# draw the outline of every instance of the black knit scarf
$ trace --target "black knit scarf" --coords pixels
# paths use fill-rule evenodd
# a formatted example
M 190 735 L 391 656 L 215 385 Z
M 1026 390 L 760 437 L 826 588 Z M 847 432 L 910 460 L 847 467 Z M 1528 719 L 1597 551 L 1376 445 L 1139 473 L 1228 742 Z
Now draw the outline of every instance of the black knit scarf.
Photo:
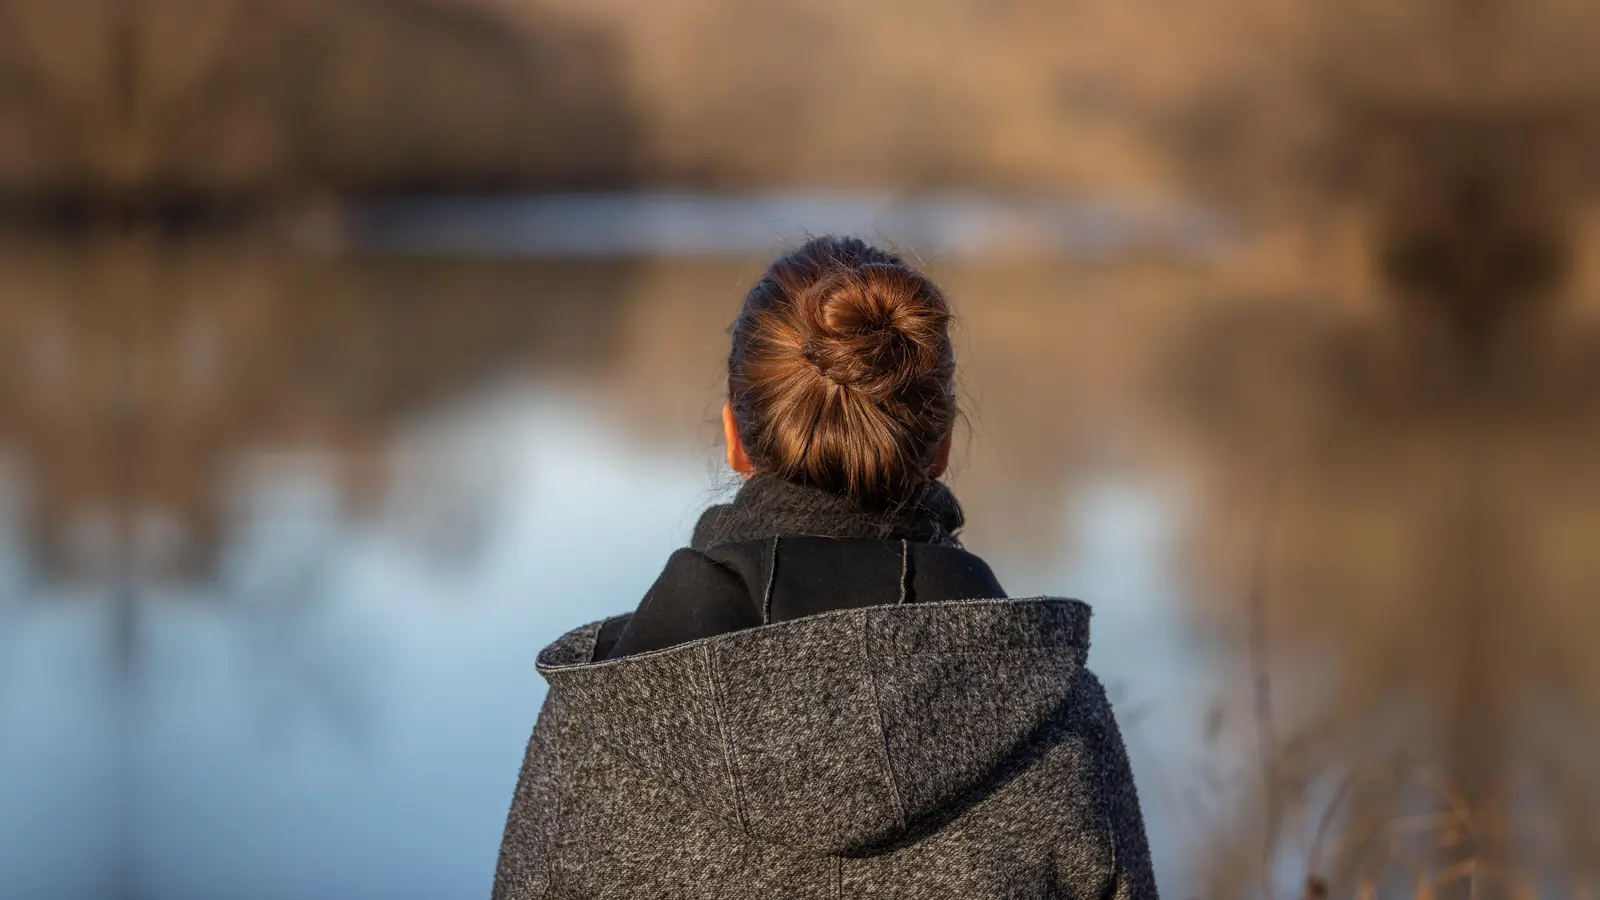
M 713 505 L 702 514 L 694 530 L 691 546 L 698 550 L 722 543 L 753 540 L 782 535 L 808 534 L 835 537 L 904 540 L 960 547 L 957 533 L 964 523 L 961 507 L 949 489 L 939 481 L 932 481 L 919 499 L 888 510 L 866 510 L 836 492 L 771 476 L 757 474 L 744 483 L 730 503 Z

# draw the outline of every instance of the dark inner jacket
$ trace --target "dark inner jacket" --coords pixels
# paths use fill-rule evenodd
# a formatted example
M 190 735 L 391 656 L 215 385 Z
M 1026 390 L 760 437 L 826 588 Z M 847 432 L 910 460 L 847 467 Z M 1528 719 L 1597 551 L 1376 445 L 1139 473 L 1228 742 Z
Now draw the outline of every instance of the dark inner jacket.
M 962 549 L 955 535 L 963 523 L 959 505 L 945 486 L 935 481 L 921 499 L 898 510 L 870 513 L 827 491 L 758 475 L 743 485 L 732 503 L 711 507 L 698 521 L 690 546 L 674 553 L 632 617 L 610 621 L 597 640 L 597 657 L 613 659 L 762 625 L 842 609 L 902 603 L 1004 598 L 1006 593 L 982 559 Z

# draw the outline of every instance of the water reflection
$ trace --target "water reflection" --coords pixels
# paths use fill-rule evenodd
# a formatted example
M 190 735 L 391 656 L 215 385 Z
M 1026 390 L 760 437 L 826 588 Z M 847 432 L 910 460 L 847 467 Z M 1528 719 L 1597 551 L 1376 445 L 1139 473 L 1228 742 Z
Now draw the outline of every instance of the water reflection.
M 37 247 L 6 258 L 4 439 L 11 475 L 0 548 L 0 767 L 35 777 L 0 781 L 0 894 L 98 897 L 120 882 L 149 897 L 469 896 L 486 892 L 512 780 L 543 689 L 531 666 L 537 647 L 574 624 L 631 607 L 704 505 L 724 492 L 714 424 L 728 315 L 762 260 L 496 261 L 311 258 L 250 246 Z M 1244 896 L 1272 829 L 1286 876 L 1312 852 L 1347 860 L 1330 877 L 1356 878 L 1360 825 L 1436 808 L 1375 777 L 1338 787 L 1347 774 L 1425 765 L 1491 822 L 1514 800 L 1564 816 L 1565 866 L 1588 859 L 1592 742 L 1600 675 L 1589 661 L 1597 484 L 1584 465 L 1595 436 L 1595 311 L 1579 298 L 1468 379 L 1365 294 L 1343 295 L 1275 256 L 1263 260 L 934 261 L 933 270 L 958 301 L 969 430 L 951 480 L 969 510 L 969 541 L 1013 592 L 1079 595 L 1097 607 L 1093 660 L 1121 707 L 1166 890 Z M 1261 785 L 1259 662 L 1270 670 L 1272 786 Z M 1247 599 L 1258 588 L 1267 627 L 1253 644 Z M 1325 810 L 1342 792 L 1327 841 L 1314 838 Z M 1507 833 L 1529 834 L 1530 817 L 1511 811 Z
M 140 612 L 150 663 L 142 668 L 139 693 L 146 706 L 134 746 L 139 819 L 153 822 L 136 847 L 144 887 L 151 896 L 207 896 L 247 874 L 248 895 L 267 897 L 367 894 L 401 897 L 455 896 L 485 891 L 516 759 L 543 691 L 530 665 L 536 647 L 572 624 L 621 609 L 647 569 L 682 540 L 684 514 L 704 491 L 704 464 L 694 455 L 642 446 L 572 393 L 526 386 L 472 399 L 444 427 L 404 429 L 394 443 L 420 477 L 397 484 L 364 521 L 351 521 L 326 501 L 336 484 L 295 484 L 305 473 L 283 472 L 261 478 L 255 502 L 242 503 L 236 546 L 208 598 L 157 593 Z M 467 484 L 478 521 L 470 550 L 439 554 L 432 538 L 409 527 L 440 483 Z

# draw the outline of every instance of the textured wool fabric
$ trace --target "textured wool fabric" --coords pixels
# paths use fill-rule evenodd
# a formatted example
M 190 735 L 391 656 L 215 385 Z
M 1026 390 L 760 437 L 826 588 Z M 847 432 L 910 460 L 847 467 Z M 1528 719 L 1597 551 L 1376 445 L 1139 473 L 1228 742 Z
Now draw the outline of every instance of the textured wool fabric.
M 847 538 L 910 540 L 924 543 L 960 546 L 956 533 L 964 526 L 963 510 L 951 491 L 942 482 L 932 481 L 915 501 L 885 509 L 866 509 L 855 505 L 846 497 L 817 487 L 793 482 L 774 475 L 757 473 L 742 484 L 732 502 L 709 507 L 697 521 L 690 546 L 699 550 L 721 543 L 756 540 L 775 536 L 805 534 Z
M 575 628 L 541 652 L 536 666 L 551 686 L 527 752 L 507 824 L 494 886 L 495 900 L 542 898 L 894 898 L 900 900 L 1015 898 L 1157 898 L 1140 810 L 1123 744 L 1102 686 L 1085 667 L 1090 609 L 1074 599 L 1033 598 L 953 601 L 841 609 L 616 659 L 595 661 L 597 642 L 621 617 Z

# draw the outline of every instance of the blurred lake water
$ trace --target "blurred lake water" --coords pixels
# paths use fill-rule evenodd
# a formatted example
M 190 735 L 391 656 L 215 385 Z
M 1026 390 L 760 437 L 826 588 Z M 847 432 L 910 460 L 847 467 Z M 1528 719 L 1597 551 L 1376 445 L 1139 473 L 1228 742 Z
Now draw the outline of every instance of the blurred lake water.
M 363 252 L 309 253 L 248 241 L 178 242 L 140 234 L 6 247 L 0 490 L 0 771 L 0 877 L 0 896 L 74 898 L 486 897 L 511 788 L 545 688 L 532 663 L 542 645 L 575 625 L 632 608 L 705 506 L 729 494 L 717 429 L 728 324 L 744 291 L 793 230 L 712 257 L 416 252 L 399 228 Z M 1504 733 L 1583 721 L 1596 675 L 1576 662 L 1597 634 L 1573 596 L 1594 596 L 1597 480 L 1586 465 L 1595 423 L 1585 359 L 1597 333 L 1589 310 L 1523 339 L 1540 351 L 1469 377 L 1442 361 L 1452 352 L 1383 305 L 1360 277 L 1288 251 L 1183 253 L 1137 246 L 1085 259 L 1046 248 L 1017 258 L 919 252 L 956 302 L 966 417 L 950 482 L 968 511 L 967 545 L 988 559 L 1011 593 L 1077 596 L 1095 607 L 1092 665 L 1111 687 L 1136 769 L 1164 891 L 1178 897 L 1259 846 L 1263 803 L 1283 803 L 1284 865 L 1298 865 L 1337 775 L 1405 750 L 1438 766 L 1473 796 L 1507 793 L 1525 759 Z M 1257 718 L 1265 698 L 1274 707 L 1266 797 Z M 1264 699 L 1258 662 L 1273 673 Z

